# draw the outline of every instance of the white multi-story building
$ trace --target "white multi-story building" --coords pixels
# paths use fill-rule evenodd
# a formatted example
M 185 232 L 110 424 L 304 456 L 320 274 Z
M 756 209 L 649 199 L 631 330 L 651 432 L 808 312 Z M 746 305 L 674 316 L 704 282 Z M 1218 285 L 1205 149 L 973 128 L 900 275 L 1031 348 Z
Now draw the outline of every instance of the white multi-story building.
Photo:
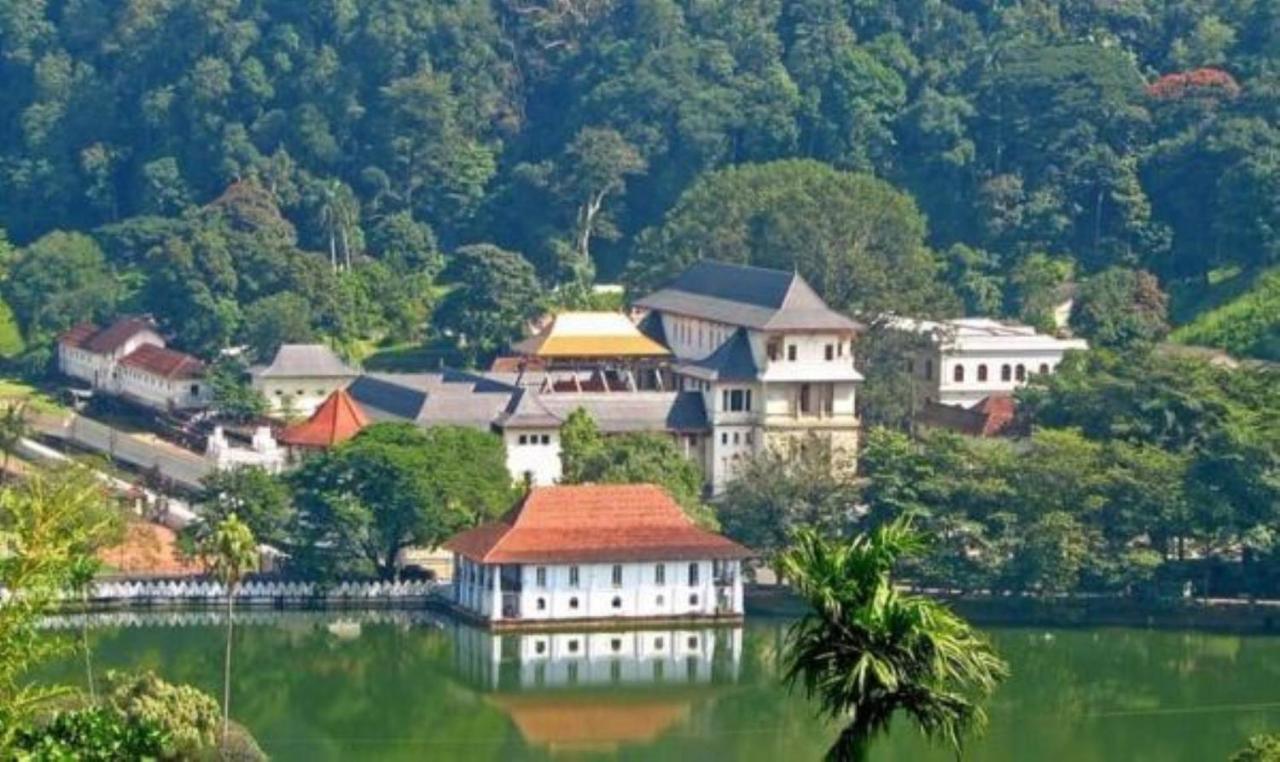
M 264 396 L 272 414 L 289 414 L 301 418 L 309 418 L 323 402 L 337 390 L 345 389 L 360 373 L 346 364 L 327 346 L 320 344 L 284 344 L 279 348 L 271 364 L 250 369 L 251 385 Z
M 1087 342 L 1081 339 L 1065 339 L 1038 333 L 1033 327 L 983 318 L 965 318 L 939 322 L 899 318 L 891 324 L 898 329 L 918 334 L 926 339 L 926 346 L 913 353 L 907 362 L 922 403 L 972 407 L 988 397 L 1010 394 L 1035 374 L 1054 373 L 1067 351 L 1088 349 Z
M 142 406 L 166 411 L 201 408 L 209 405 L 213 392 L 204 379 L 204 364 L 197 358 L 167 348 L 154 323 L 143 317 L 125 317 L 103 330 L 92 324 L 80 324 L 59 337 L 57 348 L 58 367 L 65 375 L 85 382 L 98 392 L 127 399 Z
M 702 455 L 713 493 L 721 490 L 734 477 L 741 461 L 765 448 L 782 446 L 813 433 L 828 439 L 834 452 L 851 464 L 857 448 L 859 425 L 855 404 L 855 385 L 863 378 L 854 367 L 854 346 L 861 324 L 829 308 L 817 293 L 796 273 L 702 260 L 689 268 L 666 287 L 637 301 L 633 308 L 647 313 L 641 323 L 662 339 L 676 357 L 671 370 L 680 389 L 701 392 L 710 426 L 709 436 Z
M 617 619 L 628 620 L 739 619 L 743 614 L 741 561 L 751 555 L 748 550 L 722 536 L 697 528 L 667 494 L 654 485 L 577 485 L 533 488 L 507 516 L 456 535 L 444 547 L 455 554 L 454 587 L 457 606 L 492 626 Z

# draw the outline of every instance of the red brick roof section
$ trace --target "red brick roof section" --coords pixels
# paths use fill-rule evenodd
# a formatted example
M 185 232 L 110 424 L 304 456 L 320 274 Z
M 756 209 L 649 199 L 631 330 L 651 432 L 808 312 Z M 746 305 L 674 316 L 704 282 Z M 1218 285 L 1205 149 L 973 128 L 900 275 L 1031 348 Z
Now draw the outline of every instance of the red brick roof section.
M 996 436 L 1004 432 L 1014 421 L 1016 414 L 1016 402 L 1013 397 L 1006 395 L 993 395 L 987 397 L 978 404 L 977 408 L 985 417 L 980 435 L 989 437 Z
M 361 407 L 346 391 L 341 389 L 334 392 L 321 404 L 307 421 L 287 427 L 279 435 L 280 441 L 291 446 L 325 448 L 338 444 L 353 437 L 368 424 L 368 419 Z
M 149 319 L 141 317 L 126 317 L 118 320 L 108 327 L 85 340 L 82 346 L 89 351 L 99 354 L 106 354 L 116 351 L 137 334 L 146 331 L 156 332 L 156 327 Z
M 85 322 L 74 326 L 59 336 L 58 341 L 62 344 L 78 348 L 83 347 L 86 341 L 101 331 L 99 327 L 92 323 Z
M 122 366 L 137 368 L 150 374 L 170 379 L 191 379 L 200 378 L 204 371 L 204 364 L 198 359 L 184 353 L 148 344 L 143 344 L 119 361 Z
M 575 485 L 533 488 L 504 518 L 461 533 L 445 544 L 446 548 L 480 563 L 571 563 L 717 559 L 741 559 L 753 555 L 748 549 L 720 535 L 698 528 L 686 517 L 678 504 L 659 487 L 652 485 Z

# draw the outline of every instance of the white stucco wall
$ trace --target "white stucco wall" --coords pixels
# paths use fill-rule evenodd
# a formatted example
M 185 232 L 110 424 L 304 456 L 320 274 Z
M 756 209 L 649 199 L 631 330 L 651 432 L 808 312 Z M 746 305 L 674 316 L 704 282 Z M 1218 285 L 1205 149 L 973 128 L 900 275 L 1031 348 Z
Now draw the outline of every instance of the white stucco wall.
M 507 467 L 514 481 L 523 482 L 527 476 L 531 484 L 538 486 L 552 485 L 560 480 L 562 473 L 562 465 L 560 457 L 560 434 L 558 429 L 505 429 L 502 434 L 507 455 Z
M 708 616 L 742 613 L 742 579 L 739 561 L 725 561 L 725 572 L 733 581 L 724 591 L 723 610 L 717 609 L 719 590 L 715 584 L 712 560 L 616 564 L 622 568 L 621 585 L 613 585 L 613 564 L 578 564 L 578 585 L 570 584 L 571 565 L 525 565 L 521 567 L 522 589 L 519 593 L 519 619 L 534 621 L 661 617 Z M 466 559 L 460 559 L 458 603 L 485 618 L 492 618 L 494 595 L 492 584 L 493 567 L 478 567 Z M 689 585 L 689 564 L 698 566 L 697 584 Z M 537 568 L 546 569 L 546 585 L 541 587 L 537 582 Z M 665 582 L 656 582 L 656 568 L 660 563 L 665 567 Z
M 1032 375 L 1042 372 L 1043 365 L 1049 373 L 1055 372 L 1067 351 L 1061 349 L 1039 350 L 1019 350 L 1012 348 L 1007 351 L 981 351 L 947 352 L 937 349 L 920 352 L 914 360 L 914 373 L 923 397 L 944 404 L 971 407 L 992 394 L 1008 394 L 1025 385 Z M 963 381 L 955 381 L 955 370 L 958 365 L 964 368 Z M 932 360 L 932 378 L 926 378 L 925 369 Z M 981 365 L 986 367 L 986 381 L 980 380 Z M 1006 365 L 1009 369 L 1009 380 L 1004 379 L 1003 370 Z M 1018 379 L 1018 365 L 1023 367 L 1023 379 Z
M 282 414 L 286 408 L 286 397 L 290 400 L 292 413 L 301 418 L 310 417 L 315 411 L 333 392 L 347 387 L 352 379 L 331 377 L 317 378 L 269 378 L 253 377 L 251 385 L 262 393 L 267 401 L 272 414 Z
M 125 366 L 117 366 L 114 392 L 147 406 L 160 410 L 175 409 L 187 409 L 205 407 L 212 401 L 212 387 L 201 379 L 171 379 L 148 373 L 136 368 Z

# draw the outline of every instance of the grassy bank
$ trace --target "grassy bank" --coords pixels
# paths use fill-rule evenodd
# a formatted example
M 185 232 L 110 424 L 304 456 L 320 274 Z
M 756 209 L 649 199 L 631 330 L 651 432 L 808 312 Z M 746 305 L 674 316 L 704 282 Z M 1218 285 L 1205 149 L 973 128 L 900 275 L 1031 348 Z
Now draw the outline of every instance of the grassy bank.
M 1100 597 L 1044 598 L 1026 596 L 947 596 L 939 596 L 959 613 L 979 625 L 1067 627 L 1140 627 L 1166 629 L 1192 629 L 1243 633 L 1280 634 L 1280 601 L 1262 601 L 1255 603 L 1233 600 L 1169 599 L 1142 600 L 1130 598 Z M 747 589 L 745 601 L 748 616 L 799 616 L 805 612 L 805 605 L 785 588 L 758 587 Z

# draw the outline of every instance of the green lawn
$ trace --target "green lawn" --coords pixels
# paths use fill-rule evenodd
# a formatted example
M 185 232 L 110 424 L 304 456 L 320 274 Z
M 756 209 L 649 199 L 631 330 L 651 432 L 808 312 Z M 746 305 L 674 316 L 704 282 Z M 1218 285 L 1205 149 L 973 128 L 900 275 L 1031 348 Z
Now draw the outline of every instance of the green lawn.
M 57 413 L 66 412 L 67 408 L 58 402 L 48 391 L 40 389 L 26 382 L 11 378 L 0 377 L 0 402 L 7 404 L 20 402 L 28 406 L 35 412 L 48 413 Z

